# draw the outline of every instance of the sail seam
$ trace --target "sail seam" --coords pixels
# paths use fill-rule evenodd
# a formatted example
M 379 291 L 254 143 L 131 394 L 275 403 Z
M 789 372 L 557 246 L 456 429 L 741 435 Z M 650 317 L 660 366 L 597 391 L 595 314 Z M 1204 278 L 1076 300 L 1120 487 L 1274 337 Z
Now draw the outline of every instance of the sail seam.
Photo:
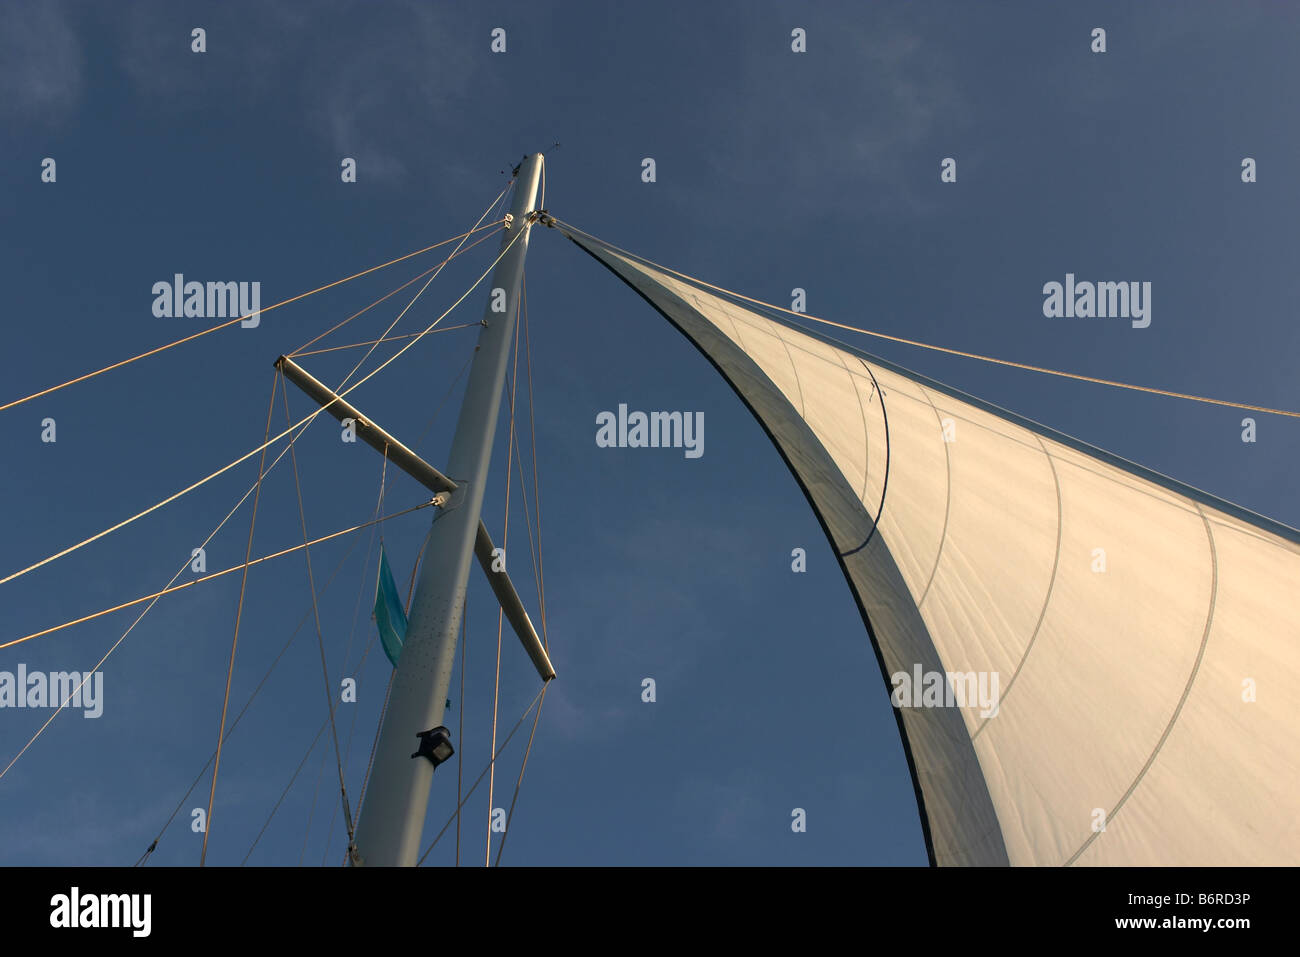
M 1133 781 L 1106 817 L 1106 823 L 1112 823 L 1129 798 L 1136 790 L 1155 761 L 1178 720 L 1188 698 L 1202 662 L 1210 634 L 1217 596 L 1218 580 L 1218 570 L 1217 555 L 1211 523 L 1200 505 L 1195 504 L 1205 526 L 1210 552 L 1212 576 L 1209 606 L 1205 625 L 1198 653 L 1180 699 L 1164 731 L 1147 760 Z M 1095 831 L 1063 865 L 1070 866 L 1087 850 L 1103 831 Z
M 940 428 L 940 434 L 944 441 L 946 472 L 946 488 L 945 513 L 937 552 L 933 567 L 925 588 L 917 602 L 918 609 L 923 605 L 931 588 L 941 560 L 947 538 L 951 507 L 952 485 L 951 463 L 949 443 L 943 433 L 943 425 L 941 416 L 930 395 L 924 386 L 920 386 L 922 392 L 934 412 Z
M 797 367 L 794 362 L 789 346 L 781 332 L 782 326 L 776 323 L 772 324 L 776 331 L 775 335 L 782 344 L 788 360 L 791 366 L 792 372 L 799 395 L 799 399 L 800 403 L 799 410 L 801 417 L 806 418 L 806 405 L 804 399 L 800 377 Z
M 1063 501 L 1059 476 L 1051 454 L 1039 436 L 1035 435 L 1051 469 L 1056 491 L 1057 503 L 1057 532 L 1054 563 L 1037 622 L 1016 669 L 997 702 L 999 712 L 1023 668 L 1040 632 L 1054 589 L 1059 567 L 1063 537 Z M 972 737 L 972 742 L 978 737 L 996 714 L 984 719 Z

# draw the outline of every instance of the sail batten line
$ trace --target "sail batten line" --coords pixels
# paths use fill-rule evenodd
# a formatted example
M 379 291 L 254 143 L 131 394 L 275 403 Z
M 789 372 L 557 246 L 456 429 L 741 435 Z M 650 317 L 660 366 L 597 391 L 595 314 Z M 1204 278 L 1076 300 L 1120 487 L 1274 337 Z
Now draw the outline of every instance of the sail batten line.
M 1006 686 L 1002 691 L 998 701 L 999 713 L 1023 669 L 1039 635 L 1050 604 L 1060 565 L 1064 527 L 1063 500 L 1059 478 L 1054 459 L 1040 436 L 1035 435 L 1052 472 L 1056 495 L 1057 507 L 1057 528 L 1055 552 L 1053 566 L 1035 627 L 1016 667 Z M 978 738 L 988 725 L 994 715 L 987 716 L 972 735 L 972 741 Z
M 942 418 L 929 393 L 924 386 L 920 386 L 923 395 L 934 412 L 944 444 L 946 481 L 945 492 L 945 511 L 934 562 L 925 587 L 917 601 L 918 608 L 923 606 L 932 586 L 942 559 L 945 545 L 947 541 L 952 502 L 952 466 L 950 445 L 943 433 L 943 425 Z
M 1198 504 L 1198 509 L 1206 531 L 1210 554 L 1211 578 L 1210 596 L 1204 629 L 1196 657 L 1180 698 L 1162 734 L 1142 767 L 1124 793 L 1106 815 L 1106 824 L 1111 823 L 1141 783 L 1156 760 L 1179 719 L 1199 673 L 1211 633 L 1218 594 L 1219 576 L 1218 559 L 1213 531 L 1209 520 Z M 1071 867 L 1104 831 L 1095 829 L 1073 855 L 1064 864 Z

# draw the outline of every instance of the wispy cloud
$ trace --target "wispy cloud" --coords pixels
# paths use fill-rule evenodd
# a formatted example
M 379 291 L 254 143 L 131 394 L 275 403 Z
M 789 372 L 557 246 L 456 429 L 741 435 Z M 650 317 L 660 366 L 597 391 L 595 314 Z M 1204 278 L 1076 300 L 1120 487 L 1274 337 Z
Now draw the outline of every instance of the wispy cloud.
M 65 120 L 81 99 L 84 80 L 84 57 L 79 40 L 60 3 L 35 0 L 14 0 L 0 6 L 0 116 L 55 125 Z
M 808 22 L 808 53 L 790 52 L 788 30 L 781 34 L 769 18 L 746 18 L 743 58 L 737 65 L 734 95 L 710 97 L 713 125 L 729 132 L 728 140 L 713 151 L 713 159 L 731 177 L 758 185 L 771 169 L 780 168 L 784 186 L 768 193 L 774 205 L 817 211 L 846 206 L 845 194 L 851 186 L 859 211 L 863 200 L 875 207 L 912 213 L 928 211 L 934 203 L 911 187 L 918 161 L 927 165 L 937 179 L 944 140 L 967 126 L 968 114 L 948 56 L 939 44 L 873 8 L 863 8 L 861 15 L 835 24 Z M 817 68 L 803 68 L 814 58 Z

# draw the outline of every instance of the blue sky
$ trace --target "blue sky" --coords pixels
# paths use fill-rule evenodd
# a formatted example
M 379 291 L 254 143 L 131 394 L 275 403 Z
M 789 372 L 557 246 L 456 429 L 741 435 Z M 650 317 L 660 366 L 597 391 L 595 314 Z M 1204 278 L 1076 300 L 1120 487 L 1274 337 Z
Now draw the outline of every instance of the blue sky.
M 481 215 L 523 152 L 548 148 L 546 207 L 599 237 L 724 287 L 783 304 L 801 286 L 814 314 L 910 338 L 1080 373 L 1294 409 L 1297 196 L 1288 164 L 1300 149 L 1289 103 L 1299 82 L 1300 11 L 1278 4 L 1025 4 L 900 3 L 865 4 L 441 5 L 423 3 L 5 4 L 0 14 L 0 280 L 7 293 L 0 404 L 200 329 L 207 320 L 154 318 L 152 285 L 172 278 L 261 281 L 265 305 L 464 231 Z M 910 779 L 884 687 L 850 592 L 797 485 L 755 421 L 697 351 L 621 283 L 555 232 L 536 230 L 527 263 L 549 632 L 556 667 L 503 860 L 515 864 L 924 864 L 925 854 Z M 0 572 L 7 574 L 143 509 L 258 445 L 276 359 L 434 263 L 430 254 L 265 315 L 258 329 L 230 329 L 0 414 Z M 162 600 L 105 665 L 105 714 L 95 721 L 64 713 L 0 782 L 0 863 L 132 864 L 148 846 L 214 748 L 240 579 L 237 574 Z M 1242 412 L 1055 379 L 860 338 L 851 343 L 1293 526 L 1300 425 L 1261 414 L 1256 444 L 1240 442 Z M 160 588 L 257 477 L 253 460 L 148 518 L 0 588 L 4 641 Z M 239 864 L 326 716 L 315 634 L 309 618 L 224 750 L 208 863 Z M 355 664 L 368 641 L 377 547 L 365 530 L 320 604 L 331 677 L 359 676 L 361 701 L 338 712 L 355 806 L 389 667 L 376 645 L 360 672 Z M 297 445 L 310 533 L 318 536 L 369 519 L 379 487 L 380 458 L 322 417 Z M 349 398 L 412 446 L 470 354 L 472 329 L 430 336 Z M 344 843 L 327 732 L 248 860 L 256 864 L 339 863 Z M 230 701 L 240 708 L 311 603 L 300 552 L 251 571 Z M 1041 286 L 1066 275 L 1153 282 L 1152 326 L 1044 319 Z M 479 573 L 472 580 L 464 745 L 467 780 L 489 757 L 496 613 Z M 704 412 L 705 454 L 596 447 L 595 414 L 618 407 Z M 88 669 L 135 617 L 126 611 L 0 652 L 0 669 Z M 302 541 L 288 459 L 264 484 L 253 552 L 261 555 Z M 491 241 L 448 266 L 395 332 L 422 329 L 492 261 Z M 536 675 L 507 629 L 503 647 L 500 724 L 507 731 L 536 692 Z M 403 589 L 429 519 L 424 511 L 385 525 L 384 542 Z M 153 863 L 198 863 L 188 810 L 207 804 L 206 777 L 160 842 Z M 0 711 L 0 767 L 21 748 L 49 712 Z M 535 601 L 520 499 L 511 505 L 510 570 L 532 609 Z M 247 505 L 208 547 L 210 571 L 243 561 Z M 400 293 L 321 345 L 375 338 L 407 299 Z M 462 860 L 482 862 L 489 804 L 482 788 L 468 803 Z M 417 448 L 436 467 L 446 455 L 460 393 L 456 390 Z M 454 808 L 454 763 L 436 773 L 426 841 Z M 484 518 L 503 539 L 504 428 Z M 508 806 L 522 748 L 518 736 L 498 764 L 495 806 Z M 317 377 L 336 383 L 361 355 L 354 350 L 303 360 Z M 347 537 L 311 550 L 319 583 L 349 551 Z M 386 491 L 390 511 L 421 502 L 421 488 L 397 474 Z M 475 293 L 446 323 L 477 320 L 486 297 Z M 958 183 L 939 183 L 940 159 L 958 159 Z M 808 574 L 789 572 L 791 548 L 808 549 Z M 358 159 L 358 183 L 339 182 L 342 157 Z M 1258 160 L 1259 183 L 1240 182 L 1242 157 Z M 507 29 L 507 53 L 490 53 L 490 30 Z M 792 28 L 807 29 L 808 53 L 790 52 Z M 1089 52 L 1095 26 L 1107 29 L 1108 53 Z M 790 832 L 794 807 L 808 810 L 808 833 Z M 657 183 L 640 182 L 642 158 L 656 158 Z M 207 53 L 190 52 L 192 28 L 207 30 Z M 40 182 L 42 158 L 57 160 L 57 183 Z M 42 418 L 57 420 L 57 443 L 40 442 Z M 641 702 L 642 678 L 656 678 L 658 702 Z M 452 861 L 450 835 L 428 860 Z M 448 724 L 461 716 L 457 674 Z

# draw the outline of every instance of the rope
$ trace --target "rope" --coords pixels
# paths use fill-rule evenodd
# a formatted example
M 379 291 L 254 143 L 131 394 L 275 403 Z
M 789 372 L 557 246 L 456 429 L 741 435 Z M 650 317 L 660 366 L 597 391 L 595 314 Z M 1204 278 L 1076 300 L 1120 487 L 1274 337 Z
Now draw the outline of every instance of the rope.
M 364 807 L 364 798 L 373 767 L 379 732 L 382 728 L 390 698 L 392 686 L 396 670 L 392 669 L 390 673 L 384 700 L 381 709 L 380 717 L 377 726 L 377 731 L 374 743 L 371 749 L 363 779 L 358 802 L 359 809 Z
M 358 809 L 362 808 L 374 759 L 379 730 L 382 726 L 392 688 L 394 670 L 390 671 L 375 737 L 368 759 L 358 798 Z M 375 511 L 376 517 L 379 513 L 386 493 L 387 446 L 386 444 L 381 469 L 381 478 Z M 367 580 L 363 578 L 354 610 L 354 614 L 345 661 L 348 655 L 354 638 L 358 619 L 361 596 Z M 354 710 L 353 721 L 349 732 L 348 753 L 349 758 L 356 725 L 356 714 Z M 333 820 L 331 820 L 325 853 L 322 860 L 323 867 L 332 839 Z M 362 662 L 368 654 L 372 643 L 368 642 L 362 657 Z M 371 549 L 373 547 L 374 529 L 372 531 Z M 371 642 L 377 633 L 377 628 L 371 636 Z M 376 583 L 376 598 L 378 593 L 378 577 Z
M 731 291 L 669 268 L 605 242 L 563 221 L 555 220 L 565 229 L 577 232 L 607 247 L 655 268 L 711 290 L 763 307 L 796 317 L 881 339 L 937 352 L 1064 378 L 1129 390 L 1217 405 L 1296 418 L 1300 418 L 1300 411 L 1286 410 L 1149 387 L 1042 367 L 949 348 L 864 329 L 792 310 Z
M 321 727 L 308 750 L 304 755 L 294 775 L 286 786 L 276 804 L 273 808 L 263 826 L 262 830 L 254 841 L 253 844 L 245 858 L 243 863 L 246 863 L 253 850 L 278 810 L 284 798 L 290 789 L 302 767 L 306 762 L 320 737 L 328 723 L 327 720 Z M 362 656 L 359 666 L 364 664 L 365 658 L 369 651 L 368 645 L 366 651 Z M 360 686 L 360 681 L 358 681 L 358 689 Z
M 534 539 L 532 519 L 526 492 L 526 485 L 522 460 L 522 449 L 515 455 L 515 463 L 516 471 L 520 478 L 520 492 L 521 500 L 525 513 L 525 527 L 529 538 L 530 552 L 535 582 L 537 586 L 539 595 L 539 610 L 541 606 L 541 592 L 539 562 L 537 549 Z M 517 437 L 512 434 L 511 439 L 517 449 L 518 447 Z
M 472 795 L 477 786 L 488 773 L 490 767 L 505 749 L 514 735 L 545 692 L 546 686 L 544 684 L 529 706 L 520 717 L 493 756 L 488 766 L 485 766 L 465 796 L 422 855 L 416 866 L 422 865 L 424 861 L 455 818 L 457 814 Z
M 462 621 L 460 683 L 460 692 L 458 714 L 459 720 L 457 742 L 459 750 L 464 748 L 465 677 L 467 666 L 467 601 L 463 601 L 462 610 Z M 461 825 L 461 814 L 460 809 L 463 802 L 463 770 L 464 762 L 458 758 L 457 766 L 456 848 L 455 866 L 460 867 Z
M 323 354 L 387 342 L 392 342 L 417 337 L 418 333 L 389 336 L 384 339 L 371 340 L 315 350 L 291 353 L 291 359 Z M 480 326 L 480 322 L 470 322 L 444 327 L 430 334 L 454 331 L 475 326 Z
M 229 737 L 260 692 L 306 622 L 311 609 L 304 612 L 297 625 L 278 653 L 245 703 L 228 728 L 226 733 Z M 139 866 L 153 853 L 162 837 L 188 799 L 215 757 L 214 751 L 195 777 L 189 788 L 182 797 L 144 855 L 137 861 L 135 866 Z M 350 556 L 359 540 L 354 538 L 348 549 L 335 567 L 322 592 L 327 591 Z
M 311 831 L 315 808 L 318 802 L 321 783 L 323 779 L 324 768 L 328 755 L 323 753 L 318 772 L 317 782 L 315 786 L 307 820 L 307 825 L 298 863 L 299 867 L 303 866 L 303 862 Z
M 240 867 L 245 866 L 270 823 L 292 786 L 329 723 L 327 721 L 322 723 L 309 748 L 288 782 L 242 861 Z
M 532 516 L 526 492 L 527 484 L 523 469 L 522 452 L 519 445 L 516 433 L 512 431 L 510 437 L 513 449 L 518 450 L 514 458 L 515 467 L 520 479 L 520 493 L 525 515 L 525 527 L 529 538 L 530 556 L 533 565 L 534 577 L 539 593 L 539 609 L 541 605 L 540 576 L 537 548 L 534 539 Z M 522 321 L 526 322 L 526 286 L 525 291 L 521 298 Z M 534 461 L 534 472 L 536 467 L 535 458 L 535 442 L 533 449 Z
M 371 633 L 361 656 L 357 664 L 358 676 L 358 689 L 360 689 L 362 676 L 360 673 L 373 647 L 378 634 L 377 629 Z M 327 831 L 327 840 L 325 850 L 322 856 L 321 864 L 324 868 L 333 840 L 333 824 L 338 812 L 337 805 L 332 812 L 329 827 Z M 349 842 L 343 863 L 347 864 L 351 856 L 352 842 Z M 351 739 L 349 741 L 349 746 L 345 754 L 345 764 L 350 756 Z M 355 729 L 356 710 L 354 710 L 352 728 Z M 389 687 L 391 689 L 392 676 L 390 672 Z M 357 806 L 360 807 L 360 799 Z
M 289 433 L 290 429 L 281 433 L 202 479 L 131 517 L 27 567 L 0 579 L 0 585 L 7 583 L 85 546 L 161 508 L 242 463 Z M 376 375 L 412 347 L 476 289 L 524 231 L 520 230 L 501 251 L 485 272 L 445 311 L 418 336 L 391 356 L 372 371 L 352 385 L 337 392 L 336 398 L 295 423 L 294 427 L 311 422 L 331 405 Z
M 10 402 L 0 406 L 1 412 L 108 372 L 241 322 L 251 317 L 250 313 L 137 355 Z M 472 232 L 451 238 L 327 284 L 261 309 L 260 313 L 264 313 L 342 284 L 431 250 L 471 235 Z
M 328 721 L 333 741 L 339 780 L 342 806 L 350 840 L 353 833 L 353 821 L 347 797 L 343 769 L 343 761 L 339 745 L 335 717 L 333 686 L 329 678 L 314 577 L 310 556 L 310 549 L 306 546 L 308 535 L 305 520 L 305 507 L 301 490 L 300 475 L 296 461 L 296 443 L 290 443 L 291 459 L 304 545 L 304 551 L 319 651 L 328 712 Z M 291 421 L 286 388 L 283 393 L 283 406 L 287 422 Z
M 370 348 L 353 369 L 343 380 L 336 392 L 341 391 L 351 377 L 366 361 L 380 342 L 384 341 L 390 332 L 392 331 L 405 315 L 406 313 L 420 297 L 434 279 L 440 274 L 444 262 L 438 266 L 436 271 L 431 275 L 416 295 L 411 301 L 384 331 L 379 340 L 373 345 Z M 511 240 L 499 253 L 497 258 L 490 269 L 494 268 L 497 262 L 499 262 L 509 248 L 513 246 L 519 235 L 523 235 L 526 230 L 520 229 Z M 473 291 L 487 274 L 485 273 L 474 285 L 471 289 L 466 291 L 465 296 L 468 296 L 469 292 Z M 497 202 L 501 202 L 504 197 L 504 190 L 503 193 L 498 195 L 497 199 L 492 205 L 489 210 L 495 206 Z M 414 340 L 400 351 L 403 351 L 416 343 L 420 337 L 417 336 Z M 457 246 L 456 250 L 453 251 L 452 257 L 448 257 L 448 260 L 456 255 L 460 250 L 460 246 Z M 488 214 L 488 210 L 482 215 L 480 217 L 480 222 Z M 438 321 L 445 317 L 446 313 L 440 317 Z M 432 326 L 425 330 L 426 334 Z M 390 358 L 396 358 L 396 353 L 395 355 Z M 436 321 L 433 325 L 437 325 Z M 382 364 L 379 368 L 383 368 Z M 453 304 L 453 309 L 456 307 Z
M 549 687 L 549 680 L 543 684 L 541 697 L 534 715 L 534 720 L 518 776 L 506 822 L 506 828 L 499 846 L 495 866 L 499 867 L 506 840 L 510 832 L 510 825 L 536 732 L 546 692 Z
M 301 550 L 305 547 L 325 542 L 376 524 L 380 521 L 393 519 L 432 505 L 432 501 L 424 502 L 374 521 L 368 521 L 312 540 L 305 545 L 296 545 L 252 560 L 243 565 L 237 565 L 115 606 L 0 644 L 0 650 L 74 626 L 164 595 L 171 594 L 262 563 Z
M 204 867 L 212 818 L 212 814 L 221 756 L 225 738 L 225 729 L 238 639 L 246 588 L 248 569 L 260 499 L 260 489 L 264 475 L 265 445 L 259 463 L 259 469 L 247 544 L 234 630 L 219 726 L 219 732 L 209 797 L 204 822 L 200 867 Z M 267 418 L 265 435 L 269 437 L 275 396 L 281 377 L 278 369 L 274 378 Z
M 536 452 L 537 448 L 534 409 L 531 349 L 525 284 L 523 298 L 527 377 L 529 396 L 529 410 L 534 487 L 534 501 L 536 512 L 537 542 L 537 569 L 536 573 L 540 614 L 542 622 L 544 648 L 549 652 L 544 584 L 544 567 L 542 551 L 540 488 Z
M 471 365 L 475 352 L 471 351 L 456 376 L 452 381 L 443 397 L 435 409 L 433 414 L 412 446 L 412 450 L 417 450 L 436 420 L 442 409 L 451 396 L 458 382 Z
M 328 335 L 342 328 L 357 317 L 363 315 L 386 300 L 399 293 L 408 286 L 418 281 L 433 272 L 433 276 L 429 279 L 437 278 L 439 272 L 442 272 L 443 267 L 457 256 L 461 255 L 470 250 L 479 243 L 484 242 L 498 234 L 505 227 L 501 225 L 497 225 L 497 227 L 481 237 L 476 239 L 465 248 L 456 247 L 446 259 L 437 264 L 410 278 L 395 289 L 381 296 L 368 306 L 353 313 L 341 322 L 331 326 L 319 335 L 308 340 L 289 354 L 291 358 L 302 355 L 312 355 L 312 352 L 303 352 L 304 348 L 311 346 L 325 338 Z M 321 352 L 329 352 L 327 348 Z
M 540 612 L 542 616 L 544 646 L 546 642 L 546 625 L 544 591 L 541 569 L 540 495 L 537 469 L 535 425 L 531 369 L 531 346 L 528 334 L 526 276 L 522 280 L 523 292 L 521 296 L 528 371 L 530 428 L 532 438 L 531 451 L 534 478 L 535 502 L 537 509 L 537 544 L 533 556 L 535 578 L 537 583 Z M 545 682 L 534 715 L 534 719 L 507 815 L 505 832 L 499 845 L 495 865 L 499 868 L 505 844 L 511 829 L 511 823 L 537 729 L 549 682 Z M 533 534 L 526 493 L 526 485 L 523 474 L 521 453 L 516 459 L 521 481 L 520 493 L 524 506 L 531 551 L 533 546 Z M 513 424 L 513 398 L 512 394 L 511 440 L 512 449 L 516 440 Z M 516 384 L 518 350 L 516 342 Z
M 508 458 L 506 472 L 505 514 L 503 526 L 502 553 L 507 556 L 512 478 L 511 468 L 513 464 L 515 408 L 515 399 L 517 388 L 518 366 L 519 325 L 516 321 L 514 352 L 514 367 L 509 395 L 509 429 Z M 500 673 L 504 609 L 499 606 L 493 716 L 491 741 L 492 753 L 495 754 L 499 703 Z M 485 856 L 485 867 L 491 864 L 491 850 L 495 768 L 495 759 L 489 765 L 490 770 L 488 800 L 488 826 Z M 516 320 L 519 307 L 516 303 Z
M 98 671 L 121 644 L 152 609 L 159 599 L 155 598 L 139 615 L 92 668 L 84 672 L 82 681 L 51 715 L 0 773 L 1 780 L 14 765 L 67 706 L 72 699 L 81 689 L 94 673 Z M 254 482 L 235 505 L 201 543 L 200 548 L 205 548 L 254 491 L 257 486 Z M 166 585 L 170 588 L 190 564 L 190 560 L 185 560 Z M 287 445 L 266 470 L 266 474 L 270 474 L 289 449 Z

